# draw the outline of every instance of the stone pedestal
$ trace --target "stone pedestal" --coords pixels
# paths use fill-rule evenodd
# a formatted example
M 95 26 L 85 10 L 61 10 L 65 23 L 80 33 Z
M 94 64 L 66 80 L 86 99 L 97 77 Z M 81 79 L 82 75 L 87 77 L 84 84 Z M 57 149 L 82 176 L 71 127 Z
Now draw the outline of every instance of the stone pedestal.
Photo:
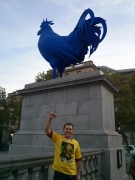
M 102 158 L 103 167 L 102 168 L 103 173 L 105 176 L 105 180 L 118 180 L 127 179 L 127 175 L 125 173 L 125 157 L 124 150 L 122 146 L 122 137 L 115 131 L 114 108 L 113 97 L 113 93 L 118 90 L 118 87 L 100 71 L 95 71 L 87 73 L 81 74 L 46 81 L 25 85 L 24 89 L 18 91 L 19 94 L 23 96 L 23 103 L 22 110 L 21 123 L 20 130 L 14 134 L 13 139 L 13 143 L 10 147 L 10 154 L 22 154 L 39 153 L 47 151 L 53 151 L 53 145 L 51 141 L 44 132 L 44 126 L 47 119 L 51 111 L 56 112 L 57 118 L 53 120 L 52 125 L 52 129 L 58 133 L 62 133 L 63 126 L 66 122 L 70 122 L 74 124 L 75 130 L 74 137 L 79 141 L 81 148 L 87 148 L 91 149 L 100 148 L 104 149 L 104 154 Z M 117 157 L 117 150 L 122 150 L 122 167 L 117 167 L 118 158 Z

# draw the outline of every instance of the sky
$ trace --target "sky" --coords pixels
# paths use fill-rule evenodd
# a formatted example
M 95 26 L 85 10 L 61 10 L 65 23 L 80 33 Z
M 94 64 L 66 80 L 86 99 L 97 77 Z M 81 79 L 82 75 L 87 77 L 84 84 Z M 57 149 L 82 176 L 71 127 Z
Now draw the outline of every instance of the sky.
M 135 0 L 83 0 L 35 0 L 0 0 L 0 87 L 4 88 L 7 94 L 17 90 L 23 89 L 25 86 L 25 84 L 29 84 L 35 82 L 35 76 L 40 72 L 47 71 L 52 68 L 47 61 L 42 57 L 37 47 L 39 36 L 36 35 L 40 28 L 41 23 L 44 19 L 53 20 L 54 24 L 52 27 L 53 31 L 60 35 L 67 35 L 72 32 L 78 21 L 81 15 L 85 9 L 90 8 L 94 13 L 95 17 L 100 17 L 106 20 L 107 26 L 107 33 L 105 38 L 99 45 L 96 51 L 89 58 L 89 53 L 85 57 L 84 61 L 92 60 L 95 66 L 106 66 L 117 70 L 122 69 L 126 69 L 135 68 Z

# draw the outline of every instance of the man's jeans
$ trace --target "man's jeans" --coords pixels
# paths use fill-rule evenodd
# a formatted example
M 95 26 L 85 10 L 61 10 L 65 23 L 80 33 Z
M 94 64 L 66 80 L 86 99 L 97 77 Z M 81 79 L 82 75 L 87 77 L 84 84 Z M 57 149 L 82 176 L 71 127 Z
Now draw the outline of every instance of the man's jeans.
M 76 180 L 76 175 L 67 175 L 57 171 L 55 171 L 54 174 L 53 180 Z

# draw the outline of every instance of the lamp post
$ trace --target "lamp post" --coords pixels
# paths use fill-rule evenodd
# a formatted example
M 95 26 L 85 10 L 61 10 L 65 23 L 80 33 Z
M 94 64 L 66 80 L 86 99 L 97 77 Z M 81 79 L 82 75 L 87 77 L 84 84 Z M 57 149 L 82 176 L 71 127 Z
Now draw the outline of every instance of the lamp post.
M 118 133 L 120 134 L 121 132 L 121 127 L 119 125 L 117 128 Z
M 11 143 L 12 145 L 12 141 L 13 133 L 10 134 L 11 138 Z
M 119 121 L 116 125 L 116 131 L 120 134 L 121 134 L 126 145 L 127 149 L 127 153 L 131 153 L 130 152 L 128 141 L 128 138 L 123 131 L 121 127 L 120 123 Z

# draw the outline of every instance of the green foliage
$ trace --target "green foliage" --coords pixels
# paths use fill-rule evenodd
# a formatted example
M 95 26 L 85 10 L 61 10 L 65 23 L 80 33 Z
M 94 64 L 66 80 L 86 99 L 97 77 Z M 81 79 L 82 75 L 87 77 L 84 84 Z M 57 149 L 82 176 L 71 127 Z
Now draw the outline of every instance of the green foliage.
M 10 125 L 15 125 L 17 121 L 18 123 L 18 128 L 19 128 L 21 117 L 22 100 L 22 97 L 21 96 L 17 96 L 13 94 L 9 97 L 4 99 L 4 100 L 0 107 L 0 131 L 4 130 L 9 131 L 10 129 Z
M 6 97 L 6 93 L 4 88 L 0 87 L 0 107 L 4 104 Z
M 4 130 L 8 130 L 9 122 L 9 116 L 10 118 L 9 114 L 9 110 L 6 100 L 3 104 L 3 107 L 0 107 L 0 131 Z
M 14 125 L 16 121 L 20 122 L 21 118 L 21 114 L 22 104 L 22 97 L 21 96 L 17 96 L 13 94 L 13 96 L 12 94 L 9 100 L 8 105 L 10 113 L 10 124 L 13 125 Z
M 36 77 L 35 75 L 35 82 L 39 82 L 47 80 L 51 80 L 52 78 L 52 70 L 48 70 L 46 74 L 44 70 L 42 73 L 40 71 L 37 75 Z M 56 73 L 56 78 L 59 77 L 59 74 L 57 70 Z
M 135 124 L 135 73 L 129 76 L 125 76 L 121 74 L 117 73 L 117 74 L 108 75 L 111 80 L 120 88 L 118 93 L 116 93 L 115 92 L 114 97 L 115 115 L 116 121 L 122 123 L 120 124 L 125 124 L 129 126 L 132 126 L 132 124 Z
M 35 78 L 35 81 L 38 82 L 39 82 L 52 79 L 52 71 L 51 70 L 46 73 L 44 71 L 41 73 L 39 72 Z

